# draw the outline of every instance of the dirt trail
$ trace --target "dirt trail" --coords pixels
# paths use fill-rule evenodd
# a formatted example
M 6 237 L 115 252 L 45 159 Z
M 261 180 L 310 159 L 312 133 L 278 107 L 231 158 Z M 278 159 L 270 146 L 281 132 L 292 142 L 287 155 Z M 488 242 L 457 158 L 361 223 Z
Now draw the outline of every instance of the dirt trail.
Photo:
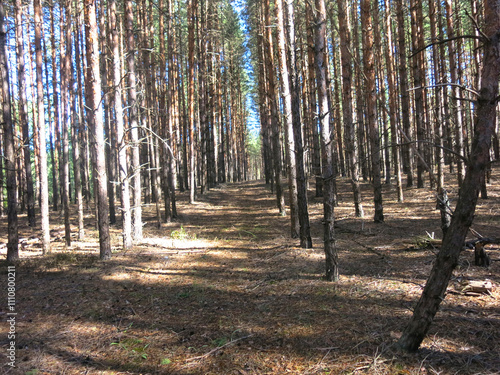
M 278 216 L 274 198 L 261 181 L 222 185 L 198 197 L 196 204 L 188 205 L 186 195 L 179 195 L 179 219 L 156 229 L 153 207 L 146 206 L 145 241 L 128 252 L 120 251 L 120 228 L 113 228 L 113 259 L 103 263 L 97 259 L 97 244 L 90 210 L 87 219 L 87 241 L 75 243 L 72 251 L 62 251 L 62 239 L 54 238 L 55 254 L 44 259 L 38 256 L 36 244 L 27 246 L 22 256 L 32 255 L 17 266 L 18 329 L 17 346 L 18 367 L 13 374 L 167 374 L 350 374 L 355 373 L 378 374 L 494 374 L 499 369 L 500 311 L 498 290 L 489 296 L 471 298 L 461 293 L 464 280 L 490 278 L 495 285 L 500 285 L 499 262 L 494 262 L 490 269 L 474 267 L 472 253 L 465 252 L 435 325 L 419 353 L 410 355 L 397 352 L 393 345 L 409 316 L 431 266 L 435 249 L 424 236 L 440 227 L 433 196 L 428 190 L 405 190 L 407 202 L 403 205 L 396 202 L 393 188 L 385 185 L 386 224 L 373 224 L 370 219 L 372 204 L 365 202 L 366 219 L 354 218 L 348 181 L 340 180 L 336 235 L 340 253 L 341 279 L 337 284 L 323 281 L 323 255 L 321 241 L 321 198 L 309 196 L 314 249 L 306 250 L 297 247 L 299 241 L 289 239 L 289 218 Z M 500 188 L 491 189 L 489 201 L 480 203 L 476 228 L 487 235 L 500 225 Z M 488 250 L 494 259 L 500 258 L 500 251 L 493 247 Z M 370 185 L 363 185 L 365 196 L 369 196 Z

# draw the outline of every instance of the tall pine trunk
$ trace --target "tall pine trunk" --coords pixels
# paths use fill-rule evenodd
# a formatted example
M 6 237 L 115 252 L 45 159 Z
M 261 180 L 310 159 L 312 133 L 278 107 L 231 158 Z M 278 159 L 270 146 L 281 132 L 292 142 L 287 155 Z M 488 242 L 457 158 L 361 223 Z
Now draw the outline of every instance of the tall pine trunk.
M 27 213 L 29 224 L 31 228 L 36 227 L 34 186 L 32 174 L 30 144 L 29 127 L 27 103 L 27 91 L 25 75 L 25 70 L 23 25 L 22 6 L 21 0 L 15 0 L 15 20 L 17 52 L 17 70 L 19 97 L 19 117 L 21 122 L 23 147 L 24 151 L 24 168 L 26 176 Z
M 297 188 L 296 157 L 296 153 L 293 128 L 292 103 L 290 88 L 290 84 L 289 69 L 287 61 L 287 49 L 285 35 L 283 8 L 282 0 L 275 0 L 275 10 L 277 22 L 277 37 L 280 79 L 280 84 L 282 97 L 285 126 L 285 133 L 286 151 L 288 166 L 288 181 L 291 228 L 291 238 L 298 238 L 300 233 L 300 228 L 298 207 Z
M 137 100 L 136 79 L 135 56 L 136 51 L 134 33 L 134 17 L 133 4 L 131 0 L 125 1 L 125 11 L 126 33 L 127 45 L 128 49 L 127 53 L 128 83 L 129 126 L 132 154 L 131 162 L 132 170 L 133 201 L 132 220 L 132 235 L 135 242 L 141 241 L 143 237 L 142 226 L 142 201 L 140 152 L 139 133 L 139 104 Z
M 366 96 L 367 118 L 371 150 L 371 162 L 373 180 L 374 200 L 375 211 L 374 218 L 374 222 L 384 222 L 383 207 L 382 190 L 380 166 L 381 166 L 380 153 L 380 141 L 377 117 L 376 85 L 373 47 L 374 43 L 373 28 L 371 12 L 372 6 L 372 0 L 361 0 L 360 6 L 361 8 L 361 20 L 363 32 L 363 57 L 364 73 L 366 81 Z
M 96 6 L 94 0 L 85 0 L 84 4 L 85 22 L 86 57 L 87 63 L 86 79 L 87 95 L 87 107 L 93 141 L 92 143 L 94 154 L 96 177 L 96 195 L 98 219 L 98 225 L 100 249 L 100 259 L 106 260 L 111 258 L 111 249 L 109 227 L 109 210 L 107 192 L 107 179 L 105 155 L 103 151 L 105 147 L 104 138 L 103 110 L 101 100 L 102 96 L 99 60 L 98 39 L 96 16 Z
M 43 60 L 42 51 L 42 31 L 43 26 L 41 0 L 34 0 L 35 37 L 36 70 L 37 92 L 37 110 L 38 114 L 37 123 L 39 131 L 38 130 L 39 154 L 39 168 L 40 190 L 40 197 L 42 241 L 42 250 L 44 254 L 50 253 L 49 203 L 48 180 L 46 144 L 45 121 L 44 98 L 44 93 L 42 67 Z
M 7 262 L 12 263 L 19 259 L 18 231 L 17 194 L 16 167 L 16 160 L 14 139 L 10 91 L 10 83 L 7 46 L 7 33 L 5 23 L 5 15 L 3 5 L 4 4 L 0 3 L 0 82 L 2 86 L 2 108 L 4 152 L 6 175 L 8 226 Z
M 115 122 L 118 151 L 118 166 L 120 186 L 120 198 L 122 222 L 122 235 L 123 249 L 128 251 L 132 246 L 132 223 L 130 201 L 130 185 L 128 171 L 127 138 L 125 132 L 125 128 L 123 111 L 121 76 L 120 40 L 117 19 L 117 7 L 116 0 L 112 0 L 108 3 L 109 11 L 108 9 L 112 44 L 111 45 L 113 81 L 113 100 L 115 115 Z
M 337 281 L 339 277 L 338 262 L 338 255 L 335 242 L 334 225 L 334 181 L 335 177 L 333 163 L 333 139 L 330 127 L 330 110 L 328 105 L 327 74 L 326 55 L 327 51 L 326 36 L 326 9 L 324 0 L 315 0 L 316 13 L 315 18 L 315 53 L 316 75 L 318 98 L 319 119 L 321 130 L 322 177 L 323 182 L 324 230 L 324 246 L 326 265 L 326 280 L 331 281 Z

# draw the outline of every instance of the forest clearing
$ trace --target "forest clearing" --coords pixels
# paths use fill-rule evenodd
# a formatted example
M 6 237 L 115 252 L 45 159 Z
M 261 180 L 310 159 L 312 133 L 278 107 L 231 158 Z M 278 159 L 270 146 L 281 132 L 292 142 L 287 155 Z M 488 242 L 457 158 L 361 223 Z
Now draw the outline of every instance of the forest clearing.
M 87 235 L 84 241 L 74 240 L 71 250 L 64 250 L 63 226 L 57 224 L 57 214 L 51 222 L 53 254 L 41 258 L 40 242 L 30 240 L 32 233 L 25 216 L 21 217 L 22 261 L 16 266 L 17 300 L 17 368 L 3 372 L 13 374 L 414 374 L 497 374 L 500 370 L 500 250 L 498 245 L 490 245 L 487 250 L 492 260 L 489 268 L 475 266 L 473 250 L 463 251 L 442 306 L 419 352 L 410 354 L 397 350 L 395 344 L 423 287 L 440 242 L 431 241 L 428 234 L 440 238 L 440 218 L 434 193 L 426 189 L 405 189 L 405 203 L 398 203 L 394 185 L 383 185 L 387 218 L 384 223 L 374 223 L 369 216 L 374 206 L 366 202 L 367 218 L 355 218 L 348 180 L 339 178 L 339 200 L 335 230 L 340 259 L 340 279 L 335 284 L 324 280 L 324 256 L 322 244 L 322 200 L 309 193 L 313 249 L 304 249 L 288 236 L 288 218 L 277 215 L 274 197 L 261 181 L 225 184 L 211 190 L 191 206 L 185 193 L 178 198 L 180 218 L 157 229 L 152 206 L 145 208 L 144 241 L 129 251 L 121 251 L 120 223 L 112 227 L 113 259 L 100 262 L 93 210 L 86 212 L 85 223 Z M 496 167 L 489 187 L 489 199 L 479 201 L 473 229 L 485 236 L 497 236 L 500 225 L 500 173 Z M 465 293 L 467 282 L 490 280 L 494 286 L 492 293 L 472 296 Z M 2 219 L 0 241 L 6 243 L 6 219 Z M 362 183 L 363 191 L 369 192 L 370 184 Z M 6 277 L 1 277 L 0 284 L 5 291 Z M 72 218 L 72 227 L 77 228 L 76 218 Z

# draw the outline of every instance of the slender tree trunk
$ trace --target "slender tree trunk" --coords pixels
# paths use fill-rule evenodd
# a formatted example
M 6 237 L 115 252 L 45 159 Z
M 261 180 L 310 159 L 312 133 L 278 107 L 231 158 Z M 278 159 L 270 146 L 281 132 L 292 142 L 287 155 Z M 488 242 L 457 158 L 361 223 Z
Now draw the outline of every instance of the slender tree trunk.
M 401 101 L 401 118 L 403 130 L 407 136 L 411 139 L 412 136 L 410 120 L 410 101 L 408 89 L 407 58 L 406 33 L 405 28 L 405 13 L 403 7 L 403 0 L 395 0 L 398 29 L 399 62 L 399 82 Z M 411 144 L 406 144 L 402 146 L 403 162 L 403 169 L 407 176 L 407 187 L 413 186 L 413 158 Z
M 70 84 L 72 73 L 72 66 L 71 62 L 72 52 L 72 35 L 71 31 L 72 25 L 72 4 L 71 0 L 66 0 L 65 25 L 64 24 L 65 42 L 64 55 L 62 56 L 62 91 L 61 93 L 63 106 L 62 131 L 62 165 L 61 169 L 62 173 L 62 199 L 64 214 L 65 238 L 65 243 L 66 247 L 71 247 L 70 209 L 69 204 L 70 204 L 69 193 L 70 186 L 69 165 L 69 124 L 71 121 L 71 115 Z
M 100 248 L 100 259 L 106 260 L 111 258 L 111 249 L 109 229 L 109 210 L 107 192 L 107 182 L 106 163 L 105 156 L 103 152 L 105 146 L 104 139 L 103 109 L 101 102 L 101 83 L 98 44 L 98 38 L 96 18 L 96 6 L 94 0 L 85 0 L 84 4 L 85 18 L 85 32 L 86 38 L 87 64 L 86 79 L 88 92 L 87 101 L 87 105 L 91 127 L 95 160 L 96 180 L 96 198 L 98 210 L 98 224 Z
M 299 238 L 300 232 L 297 192 L 296 155 L 293 127 L 292 106 L 289 71 L 287 61 L 287 55 L 285 33 L 282 0 L 275 0 L 275 10 L 277 21 L 277 38 L 279 65 L 281 79 L 280 80 L 285 126 L 285 132 L 286 152 L 288 164 L 288 182 L 291 225 L 291 238 Z
M 7 262 L 12 263 L 19 259 L 18 233 L 17 192 L 16 169 L 16 160 L 13 129 L 13 125 L 11 107 L 10 84 L 7 45 L 7 33 L 5 23 L 5 15 L 3 5 L 4 4 L 0 3 L 0 80 L 2 87 L 2 108 L 4 152 L 6 175 L 6 180 L 8 212 L 8 227 Z
M 167 29 L 169 37 L 168 40 L 168 59 L 169 69 L 168 73 L 169 91 L 168 95 L 170 106 L 168 121 L 168 132 L 167 143 L 169 147 L 167 162 L 168 162 L 168 182 L 170 197 L 172 217 L 175 218 L 178 216 L 176 198 L 176 170 L 177 168 L 175 154 L 176 135 L 174 131 L 174 122 L 180 123 L 179 122 L 178 100 L 175 99 L 178 94 L 178 87 L 176 83 L 176 74 L 178 66 L 174 64 L 174 56 L 175 34 L 172 22 L 173 17 L 172 6 L 172 1 L 168 0 L 168 18 Z M 174 108 L 176 109 L 174 117 Z
M 304 153 L 302 135 L 302 124 L 300 110 L 300 88 L 296 52 L 294 4 L 289 0 L 286 3 L 286 22 L 289 50 L 291 98 L 292 110 L 293 133 L 296 157 L 296 170 L 297 186 L 298 210 L 300 229 L 300 243 L 302 248 L 312 248 L 312 240 L 311 238 L 307 194 L 307 184 L 304 167 Z
M 132 223 L 130 203 L 130 186 L 128 172 L 127 139 L 125 132 L 125 128 L 123 112 L 121 77 L 121 67 L 119 31 L 117 21 L 117 7 L 116 0 L 110 0 L 108 4 L 109 10 L 108 9 L 112 44 L 111 45 L 113 80 L 113 97 L 117 143 L 118 149 L 118 166 L 120 186 L 120 199 L 122 218 L 122 233 L 123 249 L 128 251 L 132 246 Z
M 326 280 L 331 281 L 337 281 L 339 277 L 338 262 L 338 255 L 335 243 L 334 224 L 334 181 L 333 154 L 332 145 L 333 139 L 330 127 L 330 111 L 328 105 L 327 74 L 326 55 L 327 51 L 326 38 L 326 9 L 324 0 L 315 0 L 316 13 L 315 16 L 315 53 L 316 77 L 318 96 L 319 117 L 321 129 L 322 163 L 323 193 L 324 217 L 324 248 L 326 260 Z
M 409 351 L 417 350 L 428 331 L 443 299 L 450 279 L 464 245 L 466 235 L 472 223 L 479 193 L 485 169 L 489 163 L 489 155 L 491 144 L 491 137 L 495 128 L 498 99 L 498 85 L 500 74 L 499 52 L 500 48 L 500 5 L 495 0 L 485 0 L 485 24 L 484 33 L 487 37 L 483 42 L 484 56 L 479 96 L 477 103 L 477 118 L 471 156 L 469 160 L 464 180 L 460 190 L 459 196 L 449 229 L 443 239 L 442 246 L 438 254 L 422 294 L 413 312 L 413 316 L 404 330 L 399 342 L 400 347 Z
M 42 52 L 42 32 L 43 28 L 41 0 L 34 0 L 35 30 L 36 75 L 37 85 L 37 104 L 38 118 L 37 118 L 39 133 L 39 140 L 40 154 L 39 159 L 40 196 L 42 240 L 42 248 L 43 254 L 50 253 L 49 212 L 48 174 L 47 167 L 46 142 L 45 123 L 44 94 L 42 68 L 43 59 Z
M 268 84 L 268 98 L 270 106 L 271 114 L 269 118 L 270 123 L 269 128 L 272 129 L 273 155 L 274 183 L 275 181 L 277 207 L 280 215 L 285 216 L 286 214 L 283 191 L 281 180 L 281 129 L 278 113 L 278 105 L 275 85 L 274 62 L 273 42 L 272 33 L 269 0 L 264 0 L 263 4 L 264 6 L 265 34 L 264 39 L 265 45 L 264 50 L 266 59 L 266 69 Z
M 393 165 L 395 173 L 397 190 L 398 202 L 402 203 L 404 199 L 403 194 L 401 176 L 401 165 L 400 148 L 398 145 L 398 133 L 397 129 L 398 125 L 398 105 L 396 81 L 394 57 L 392 53 L 394 49 L 392 37 L 391 14 L 390 4 L 389 0 L 384 0 L 385 8 L 385 28 L 387 39 L 387 46 L 385 49 L 385 57 L 387 69 L 387 78 L 389 93 L 389 117 L 391 133 L 391 137 L 393 161 Z
M 416 147 L 420 155 L 424 154 L 424 146 L 423 142 L 425 137 L 425 84 L 424 53 L 418 53 L 413 56 L 412 60 L 413 80 L 415 89 L 414 92 L 414 99 L 415 109 L 414 114 L 417 138 L 417 142 Z M 422 6 L 422 0 L 411 0 L 410 4 L 412 47 L 415 52 L 423 47 L 424 40 Z M 417 157 L 417 188 L 424 188 L 424 178 L 423 180 L 424 169 L 423 160 Z
M 374 200 L 375 209 L 374 218 L 375 222 L 384 222 L 381 176 L 380 169 L 381 164 L 380 155 L 380 141 L 376 109 L 377 109 L 376 96 L 376 85 L 373 46 L 374 42 L 373 37 L 373 28 L 371 12 L 372 0 L 361 0 L 361 20 L 363 32 L 363 47 L 364 51 L 363 56 L 364 70 L 364 74 L 366 78 L 366 95 L 367 117 L 371 148 L 372 172 L 373 178 Z
M 458 78 L 458 71 L 460 68 L 457 62 L 457 54 L 456 41 L 452 40 L 449 43 L 449 71 L 451 83 L 454 84 L 451 89 L 454 98 L 453 103 L 454 110 L 452 114 L 453 121 L 455 125 L 455 152 L 461 156 L 456 158 L 457 166 L 457 177 L 459 186 L 462 184 L 465 172 L 465 167 L 462 158 L 464 155 L 464 144 L 463 129 L 461 96 Z M 447 37 L 451 39 L 455 36 L 455 29 L 453 21 L 453 17 L 452 0 L 445 0 L 447 27 Z
M 134 34 L 134 14 L 132 0 L 125 1 L 125 10 L 127 41 L 128 52 L 127 55 L 128 79 L 129 121 L 130 137 L 132 145 L 132 167 L 133 175 L 132 179 L 133 191 L 132 230 L 132 234 L 134 242 L 139 242 L 143 239 L 142 224 L 142 209 L 141 204 L 142 200 L 141 193 L 141 174 L 139 138 L 139 104 L 137 100 L 136 81 L 135 54 L 136 52 Z
M 60 138 L 60 109 L 59 102 L 60 98 L 59 85 L 57 71 L 57 65 L 56 52 L 61 49 L 57 47 L 56 43 L 55 14 L 55 5 L 52 1 L 50 10 L 51 38 L 52 76 L 53 105 L 54 107 L 54 130 L 50 132 L 51 162 L 52 160 L 52 201 L 54 211 L 59 211 L 59 187 L 58 180 L 59 170 Z
M 19 100 L 19 112 L 23 137 L 22 138 L 24 153 L 24 168 L 26 176 L 27 211 L 29 226 L 33 228 L 36 226 L 35 209 L 35 204 L 34 187 L 32 174 L 30 145 L 29 126 L 27 104 L 27 91 L 25 75 L 24 42 L 22 7 L 22 0 L 16 0 L 15 3 L 16 42 L 17 46 L 17 61 Z
M 356 217 L 363 217 L 364 215 L 362 204 L 361 192 L 359 182 L 359 174 L 358 151 L 355 131 L 355 127 L 353 122 L 352 91 L 352 64 L 351 39 L 349 19 L 349 14 L 347 10 L 349 2 L 346 0 L 337 0 L 339 13 L 338 17 L 339 25 L 340 47 L 342 72 L 342 107 L 344 128 L 347 159 L 350 167 L 350 176 L 355 207 L 355 213 Z
M 434 124 L 435 142 L 437 146 L 436 152 L 437 158 L 437 192 L 441 191 L 444 187 L 444 175 L 443 124 L 443 103 L 442 96 L 443 90 L 439 85 L 443 83 L 440 66 L 441 63 L 439 47 L 435 45 L 432 48 L 433 73 L 436 85 L 434 99 Z M 429 0 L 429 17 L 431 30 L 431 34 L 437 38 L 442 37 L 441 32 L 438 33 L 437 20 L 439 16 L 435 0 Z
M 73 158 L 74 174 L 78 215 L 78 239 L 81 240 L 84 238 L 84 218 L 83 195 L 82 167 L 83 153 L 82 149 L 83 141 L 83 134 L 85 131 L 83 123 L 84 113 L 82 80 L 81 76 L 82 70 L 81 62 L 82 56 L 80 50 L 80 41 L 81 17 L 79 14 L 76 18 L 75 33 L 75 51 L 76 71 L 77 81 L 76 79 L 77 88 L 74 96 L 75 102 L 78 97 L 78 105 L 74 105 L 75 116 L 77 119 L 72 127 L 73 131 Z M 81 4 L 79 0 L 75 0 L 75 7 L 77 7 Z
M 195 202 L 196 183 L 195 180 L 195 163 L 196 159 L 195 152 L 194 130 L 195 126 L 194 99 L 194 94 L 195 84 L 194 79 L 195 71 L 194 67 L 195 41 L 195 26 L 196 20 L 195 20 L 197 1 L 195 0 L 189 0 L 188 3 L 188 72 L 188 112 L 189 120 L 188 118 L 189 134 L 189 156 L 190 172 L 189 185 L 190 191 L 189 200 L 191 204 Z

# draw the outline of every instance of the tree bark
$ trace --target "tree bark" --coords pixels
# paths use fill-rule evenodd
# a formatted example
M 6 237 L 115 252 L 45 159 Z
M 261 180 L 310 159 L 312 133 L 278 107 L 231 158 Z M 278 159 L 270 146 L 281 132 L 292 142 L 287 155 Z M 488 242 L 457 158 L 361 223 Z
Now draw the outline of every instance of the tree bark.
M 141 241 L 143 237 L 142 226 L 142 205 L 141 172 L 139 134 L 139 119 L 138 108 L 139 104 L 137 100 L 136 81 L 135 54 L 136 52 L 134 34 L 134 14 L 132 0 L 125 1 L 125 14 L 127 46 L 128 48 L 127 54 L 128 82 L 129 118 L 129 125 L 132 154 L 131 162 L 133 177 L 132 176 L 133 194 L 132 227 L 133 240 L 137 242 Z
M 339 15 L 338 14 L 342 76 L 342 111 L 344 127 L 347 159 L 350 167 L 350 176 L 355 207 L 355 213 L 356 217 L 363 217 L 364 215 L 362 204 L 361 192 L 359 182 L 359 174 L 358 151 L 355 128 L 353 121 L 352 92 L 352 63 L 351 40 L 349 16 L 347 10 L 349 2 L 346 0 L 337 0 Z
M 19 115 L 22 131 L 22 138 L 24 154 L 24 168 L 26 176 L 27 213 L 29 226 L 33 228 L 36 226 L 35 209 L 35 201 L 31 162 L 29 127 L 27 104 L 27 91 L 25 75 L 24 43 L 23 28 L 22 4 L 21 0 L 15 0 L 15 22 L 16 32 L 18 84 L 19 96 Z
M 327 281 L 338 281 L 339 277 L 338 262 L 338 255 L 335 243 L 334 224 L 334 183 L 333 152 L 332 145 L 333 139 L 330 127 L 330 110 L 328 106 L 327 74 L 326 55 L 327 51 L 326 38 L 326 9 L 324 0 L 315 0 L 316 13 L 315 16 L 315 55 L 316 77 L 318 96 L 319 118 L 321 129 L 323 195 L 324 217 L 324 243 L 326 274 L 325 276 Z
M 123 249 L 128 251 L 132 246 L 132 224 L 130 204 L 130 185 L 128 171 L 127 138 L 126 139 L 123 111 L 121 76 L 121 65 L 119 32 L 117 22 L 117 7 L 116 0 L 112 0 L 108 3 L 109 11 L 109 18 L 112 44 L 111 45 L 113 80 L 113 101 L 114 105 L 116 133 L 118 150 L 118 164 L 120 187 L 120 198 L 122 222 L 122 235 Z
M 14 139 L 13 126 L 11 107 L 10 84 L 7 45 L 7 33 L 5 23 L 5 15 L 3 5 L 4 4 L 0 3 L 0 80 L 2 87 L 2 106 L 4 153 L 6 173 L 7 202 L 8 206 L 7 210 L 8 214 L 8 227 L 7 262 L 12 263 L 19 259 L 18 233 L 17 192 L 16 169 L 16 160 Z
M 84 4 L 85 18 L 85 29 L 87 69 L 86 74 L 87 88 L 89 91 L 87 97 L 87 104 L 93 140 L 92 144 L 95 156 L 96 184 L 96 198 L 98 210 L 98 223 L 100 250 L 100 256 L 101 260 L 106 260 L 111 258 L 111 249 L 109 229 L 109 210 L 107 192 L 107 179 L 105 155 L 103 151 L 105 146 L 104 139 L 103 110 L 101 103 L 102 94 L 101 89 L 101 82 L 99 61 L 98 38 L 96 18 L 96 6 L 94 0 L 85 0 Z
M 363 47 L 364 51 L 363 56 L 364 70 L 364 74 L 366 78 L 366 95 L 367 117 L 371 149 L 371 153 L 374 196 L 374 204 L 375 208 L 374 219 L 375 222 L 384 222 L 382 190 L 380 167 L 381 163 L 380 156 L 380 141 L 376 109 L 377 109 L 376 94 L 376 85 L 374 59 L 373 47 L 374 43 L 372 18 L 371 14 L 372 0 L 361 0 L 361 20 L 363 32 Z
M 188 69 L 187 73 L 188 89 L 188 112 L 189 142 L 189 187 L 190 191 L 189 200 L 191 204 L 195 202 L 196 189 L 195 174 L 195 163 L 196 159 L 195 152 L 194 130 L 195 126 L 194 101 L 194 94 L 195 84 L 194 80 L 195 70 L 194 66 L 195 62 L 194 56 L 195 52 L 195 23 L 196 7 L 197 1 L 193 0 L 189 0 L 187 5 L 188 9 Z
M 312 248 L 312 240 L 310 230 L 310 225 L 308 207 L 307 188 L 307 184 L 304 167 L 304 152 L 302 136 L 302 125 L 300 109 L 300 87 L 296 53 L 294 5 L 292 0 L 286 0 L 286 22 L 289 50 L 291 96 L 293 133 L 296 157 L 296 172 L 297 186 L 298 212 L 300 228 L 300 244 L 302 248 Z
M 399 82 L 401 101 L 401 119 L 402 127 L 407 136 L 411 138 L 412 136 L 410 120 L 410 101 L 408 88 L 407 59 L 407 50 L 405 24 L 405 13 L 403 7 L 403 0 L 395 0 L 398 29 L 399 63 Z M 412 149 L 409 144 L 405 144 L 402 148 L 403 162 L 403 166 L 404 172 L 407 176 L 407 187 L 413 187 L 413 156 Z
M 281 128 L 278 116 L 278 101 L 275 85 L 274 62 L 273 41 L 270 14 L 270 7 L 269 0 L 264 0 L 263 4 L 264 6 L 263 13 L 264 11 L 265 32 L 264 41 L 265 45 L 264 49 L 265 55 L 267 79 L 268 83 L 268 90 L 267 94 L 270 107 L 269 127 L 272 131 L 273 157 L 274 181 L 275 182 L 277 207 L 280 215 L 285 217 L 286 213 L 281 178 Z
M 66 5 L 64 30 L 65 42 L 64 54 L 62 57 L 62 90 L 61 94 L 63 107 L 62 132 L 62 142 L 61 146 L 62 156 L 62 168 L 61 166 L 62 178 L 60 182 L 62 185 L 62 201 L 64 214 L 65 242 L 66 248 L 71 246 L 70 210 L 69 203 L 70 205 L 69 191 L 70 187 L 69 162 L 69 124 L 71 121 L 71 116 L 70 83 L 72 75 L 72 66 L 71 62 L 72 48 L 72 34 L 71 30 L 72 24 L 72 4 L 71 0 L 66 0 Z
M 40 198 L 42 241 L 42 248 L 43 254 L 50 253 L 49 212 L 48 174 L 47 167 L 46 142 L 45 121 L 44 94 L 42 68 L 43 57 L 42 54 L 42 34 L 43 26 L 41 0 L 34 0 L 35 40 L 36 68 L 37 94 L 37 106 L 38 116 L 37 120 L 39 132 L 39 145 L 40 149 L 39 158 Z
M 288 166 L 288 179 L 291 231 L 291 238 L 299 238 L 300 234 L 299 211 L 298 207 L 297 186 L 296 153 L 294 135 L 292 109 L 292 101 L 290 89 L 290 82 L 289 69 L 287 59 L 287 52 L 283 11 L 283 5 L 282 0 L 275 0 L 275 11 L 277 22 L 277 41 L 278 49 L 279 69 L 281 78 L 280 83 L 283 105 L 283 110 L 285 126 L 285 137 L 286 151 Z
M 418 349 L 428 331 L 441 302 L 444 298 L 447 287 L 465 242 L 465 238 L 473 220 L 483 174 L 488 165 L 491 142 L 491 138 L 495 128 L 500 70 L 500 5 L 495 0 L 485 0 L 485 24 L 484 33 L 487 37 L 483 42 L 484 55 L 482 72 L 477 109 L 477 119 L 475 125 L 473 145 L 471 154 L 449 230 L 447 232 L 422 294 L 414 310 L 413 316 L 404 330 L 399 342 L 400 347 L 409 351 L 414 351 Z

